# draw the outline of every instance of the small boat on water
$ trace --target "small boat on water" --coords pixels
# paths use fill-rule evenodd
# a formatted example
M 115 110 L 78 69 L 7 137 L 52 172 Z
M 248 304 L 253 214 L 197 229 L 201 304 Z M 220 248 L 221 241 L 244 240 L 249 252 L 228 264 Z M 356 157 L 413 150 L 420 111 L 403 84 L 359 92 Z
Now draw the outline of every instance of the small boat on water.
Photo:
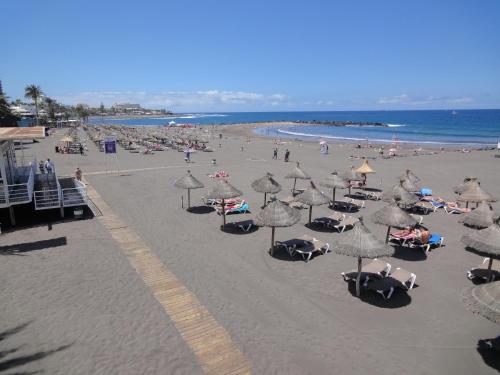
M 458 112 L 454 110 L 452 111 L 452 115 L 458 115 Z

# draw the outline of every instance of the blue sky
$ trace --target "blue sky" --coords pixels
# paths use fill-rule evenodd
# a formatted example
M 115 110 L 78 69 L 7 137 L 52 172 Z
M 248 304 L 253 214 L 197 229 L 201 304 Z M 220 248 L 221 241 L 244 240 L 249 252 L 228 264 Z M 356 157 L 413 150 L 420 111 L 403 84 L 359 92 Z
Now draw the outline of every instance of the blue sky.
M 500 108 L 500 0 L 464 1 L 377 1 L 369 0 L 347 1 L 190 1 L 107 1 L 29 0 L 1 2 L 2 36 L 0 59 L 0 78 L 7 94 L 13 98 L 22 98 L 25 85 L 33 83 L 39 84 L 46 94 L 68 104 L 81 102 L 110 105 L 117 101 L 137 102 L 149 107 L 167 108 L 176 111 L 370 110 L 383 109 L 427 109 Z

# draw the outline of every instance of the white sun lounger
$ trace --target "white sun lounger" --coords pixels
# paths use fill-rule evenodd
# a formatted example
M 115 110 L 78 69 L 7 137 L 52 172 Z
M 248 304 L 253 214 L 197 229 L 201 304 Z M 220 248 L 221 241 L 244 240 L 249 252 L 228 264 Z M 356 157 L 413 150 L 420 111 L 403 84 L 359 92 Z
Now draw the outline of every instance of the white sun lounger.
M 343 220 L 339 222 L 331 222 L 328 226 L 335 229 L 340 233 L 342 233 L 346 228 L 350 226 L 354 226 L 359 220 L 357 218 L 350 216 L 348 216 Z
M 377 280 L 368 283 L 366 287 L 370 290 L 372 290 L 380 294 L 386 300 L 390 299 L 394 292 L 396 288 L 400 288 L 406 290 L 411 290 L 414 286 L 416 278 L 415 274 L 398 267 L 394 272 L 389 274 L 387 277 Z
M 361 270 L 361 280 L 363 280 L 363 285 L 366 286 L 369 280 L 375 278 L 382 278 L 388 275 L 391 269 L 391 265 L 389 263 L 381 261 L 377 259 L 373 259 L 371 262 L 363 266 Z M 357 269 L 341 273 L 345 281 L 350 281 L 356 279 L 358 275 Z
M 467 271 L 467 277 L 471 280 L 478 278 L 482 279 L 487 281 L 489 277 L 488 265 L 490 258 L 486 257 L 481 264 Z M 500 278 L 500 263 L 494 260 L 491 268 L 492 272 L 492 282 Z

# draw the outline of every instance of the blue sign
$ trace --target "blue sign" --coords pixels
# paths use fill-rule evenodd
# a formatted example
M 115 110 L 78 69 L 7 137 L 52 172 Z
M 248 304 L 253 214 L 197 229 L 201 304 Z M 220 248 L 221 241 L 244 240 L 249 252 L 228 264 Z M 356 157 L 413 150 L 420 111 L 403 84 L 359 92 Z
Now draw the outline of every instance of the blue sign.
M 106 154 L 111 154 L 116 153 L 116 139 L 111 137 L 106 137 L 104 143 L 104 149 Z

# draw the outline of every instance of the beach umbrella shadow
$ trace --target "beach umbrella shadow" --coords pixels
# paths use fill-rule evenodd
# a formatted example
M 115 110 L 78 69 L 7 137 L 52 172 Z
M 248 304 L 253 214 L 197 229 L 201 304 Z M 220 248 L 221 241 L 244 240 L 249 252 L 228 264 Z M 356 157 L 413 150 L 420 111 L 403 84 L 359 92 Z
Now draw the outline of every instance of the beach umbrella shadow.
M 382 308 L 390 309 L 399 308 L 409 305 L 411 302 L 411 296 L 405 291 L 401 289 L 397 288 L 394 292 L 391 298 L 387 300 L 385 299 L 377 293 L 369 290 L 362 289 L 359 298 L 364 302 L 377 307 Z M 348 289 L 352 296 L 356 297 L 356 287 L 355 282 L 348 282 Z
M 485 364 L 494 369 L 500 372 L 500 336 L 492 339 L 483 339 L 478 341 L 477 351 L 483 360 Z
M 407 246 L 395 245 L 394 248 L 395 252 L 392 257 L 395 258 L 402 260 L 409 261 L 425 261 L 427 258 L 427 254 L 426 256 L 425 252 L 420 249 L 416 248 L 411 248 Z
M 202 205 L 203 206 L 193 206 L 187 209 L 188 212 L 196 214 L 207 214 L 215 211 L 215 209 L 214 208 L 210 206 L 206 206 Z

